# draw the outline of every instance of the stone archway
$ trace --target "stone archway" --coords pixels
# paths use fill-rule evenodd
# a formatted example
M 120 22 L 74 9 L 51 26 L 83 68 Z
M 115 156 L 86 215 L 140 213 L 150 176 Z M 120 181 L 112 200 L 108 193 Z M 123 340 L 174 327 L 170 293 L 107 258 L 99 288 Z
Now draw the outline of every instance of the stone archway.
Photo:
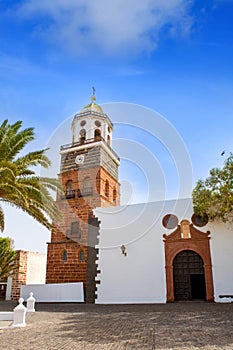
M 169 235 L 164 234 L 165 258 L 166 277 L 167 293 L 167 302 L 171 302 L 175 301 L 174 286 L 174 278 L 173 263 L 176 256 L 180 253 L 184 251 L 192 251 L 199 255 L 203 261 L 204 276 L 206 295 L 205 301 L 214 301 L 214 292 L 213 285 L 212 268 L 210 250 L 209 242 L 210 238 L 209 239 L 210 231 L 204 232 L 200 231 L 191 224 L 190 224 L 188 220 L 182 220 L 175 230 Z

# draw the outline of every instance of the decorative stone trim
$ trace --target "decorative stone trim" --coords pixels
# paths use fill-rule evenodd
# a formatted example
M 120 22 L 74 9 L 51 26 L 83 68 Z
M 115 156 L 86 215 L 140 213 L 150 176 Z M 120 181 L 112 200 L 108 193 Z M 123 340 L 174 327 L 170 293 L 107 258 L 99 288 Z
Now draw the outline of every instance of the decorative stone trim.
M 167 288 L 167 302 L 172 302 L 175 300 L 174 291 L 173 261 L 177 254 L 185 250 L 191 250 L 195 252 L 200 255 L 203 260 L 204 264 L 205 279 L 206 289 L 206 301 L 210 302 L 214 301 L 214 292 L 212 272 L 212 265 L 211 260 L 209 240 L 210 231 L 202 232 L 197 229 L 191 224 L 185 228 L 185 237 L 183 232 L 182 234 L 182 224 L 186 224 L 184 225 L 187 226 L 187 220 L 181 221 L 181 225 L 178 225 L 177 229 L 169 235 L 164 234 L 163 236 L 164 240 L 165 256 L 166 282 Z

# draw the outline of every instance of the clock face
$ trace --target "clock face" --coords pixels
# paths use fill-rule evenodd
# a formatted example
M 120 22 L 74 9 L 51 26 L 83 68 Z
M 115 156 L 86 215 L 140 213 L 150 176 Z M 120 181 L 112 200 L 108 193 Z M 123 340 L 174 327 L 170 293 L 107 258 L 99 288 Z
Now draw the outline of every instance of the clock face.
M 75 163 L 78 164 L 82 164 L 84 161 L 84 156 L 82 155 L 78 155 L 75 159 Z

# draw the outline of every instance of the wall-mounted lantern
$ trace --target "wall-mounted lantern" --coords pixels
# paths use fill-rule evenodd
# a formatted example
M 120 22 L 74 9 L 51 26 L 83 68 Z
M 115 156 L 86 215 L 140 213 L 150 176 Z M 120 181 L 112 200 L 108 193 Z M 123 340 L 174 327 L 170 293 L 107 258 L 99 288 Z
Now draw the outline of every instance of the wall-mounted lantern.
M 121 245 L 121 251 L 124 256 L 126 256 L 127 255 L 126 250 L 126 249 L 125 245 Z

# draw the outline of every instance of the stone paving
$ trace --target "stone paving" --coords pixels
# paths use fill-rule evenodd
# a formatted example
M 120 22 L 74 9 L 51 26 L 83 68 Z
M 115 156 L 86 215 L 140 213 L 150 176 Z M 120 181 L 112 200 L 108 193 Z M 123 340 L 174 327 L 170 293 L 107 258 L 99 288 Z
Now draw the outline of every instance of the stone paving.
M 177 303 L 161 305 L 103 305 L 81 304 L 36 304 L 36 313 L 27 315 L 27 326 L 23 328 L 0 330 L 0 350 L 59 350 L 92 349 L 96 350 L 117 349 L 199 350 L 213 350 L 218 349 L 233 350 L 233 304 L 197 303 Z M 0 311 L 11 311 L 16 304 L 9 302 L 0 302 Z

